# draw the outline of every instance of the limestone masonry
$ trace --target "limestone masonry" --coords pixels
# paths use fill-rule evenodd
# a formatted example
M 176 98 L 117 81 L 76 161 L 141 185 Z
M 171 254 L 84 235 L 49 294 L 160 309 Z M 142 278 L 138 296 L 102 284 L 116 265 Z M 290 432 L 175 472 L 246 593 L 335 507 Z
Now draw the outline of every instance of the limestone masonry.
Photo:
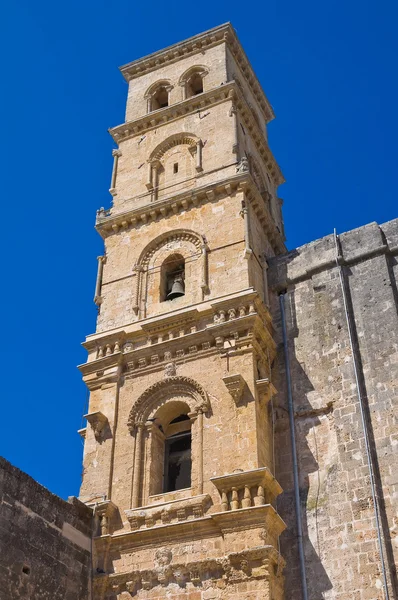
M 80 499 L 93 516 L 92 578 L 86 596 L 76 590 L 63 598 L 102 600 L 321 600 L 397 600 L 395 564 L 398 550 L 398 485 L 396 412 L 398 389 L 398 219 L 380 226 L 374 223 L 347 233 L 327 237 L 287 253 L 278 187 L 285 180 L 269 147 L 266 126 L 275 115 L 229 23 L 121 67 L 129 87 L 125 123 L 109 130 L 116 144 L 111 184 L 112 207 L 98 210 L 96 227 L 105 244 L 104 256 L 99 257 L 95 299 L 98 309 L 97 330 L 83 342 L 89 357 L 80 368 L 90 394 L 86 428 L 80 431 L 84 439 L 84 468 Z M 12 597 L 46 598 L 33 588 L 30 595 Z

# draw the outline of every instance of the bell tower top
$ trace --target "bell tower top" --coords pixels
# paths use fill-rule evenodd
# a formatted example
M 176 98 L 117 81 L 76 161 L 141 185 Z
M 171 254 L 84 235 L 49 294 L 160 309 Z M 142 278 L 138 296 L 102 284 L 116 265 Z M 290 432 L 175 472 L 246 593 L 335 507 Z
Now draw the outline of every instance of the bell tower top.
M 163 86 L 169 94 L 169 105 L 180 102 L 199 91 L 189 87 L 189 80 L 196 71 L 203 73 L 204 82 L 203 91 L 209 91 L 234 80 L 238 82 L 257 115 L 258 119 L 266 124 L 274 118 L 273 110 L 267 99 L 231 24 L 227 23 L 122 66 L 120 70 L 129 85 L 129 92 L 126 110 L 126 121 L 134 120 L 145 114 L 151 106 L 147 101 L 152 97 L 158 85 Z M 152 106 L 152 111 L 164 107 L 159 103 Z
M 194 306 L 225 295 L 225 275 L 229 273 L 228 290 L 234 292 L 255 288 L 265 297 L 264 255 L 271 256 L 285 251 L 281 203 L 276 190 L 284 179 L 267 142 L 266 124 L 275 116 L 231 25 L 227 23 L 121 67 L 121 72 L 129 84 L 125 123 L 111 129 L 110 133 L 118 147 L 113 151 L 114 161 L 110 192 L 113 198 L 111 209 L 98 211 L 96 227 L 105 241 L 106 258 L 99 269 L 102 291 L 96 295 L 100 310 L 97 326 L 102 331 Z

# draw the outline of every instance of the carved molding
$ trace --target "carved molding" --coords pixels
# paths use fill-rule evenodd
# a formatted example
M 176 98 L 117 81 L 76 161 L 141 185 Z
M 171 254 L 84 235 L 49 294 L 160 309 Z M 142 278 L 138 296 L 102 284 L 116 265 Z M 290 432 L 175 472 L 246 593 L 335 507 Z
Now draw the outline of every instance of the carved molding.
M 166 232 L 157 237 L 149 244 L 146 247 L 142 252 L 137 262 L 137 267 L 147 267 L 155 253 L 156 253 L 164 246 L 172 242 L 188 242 L 194 245 L 198 254 L 202 254 L 203 236 L 193 231 L 183 229 Z
M 173 555 L 170 550 L 160 549 L 155 552 L 154 568 L 138 570 L 128 572 L 97 576 L 94 581 L 95 590 L 111 590 L 118 593 L 127 592 L 132 597 L 136 595 L 142 590 L 150 590 L 157 586 L 166 587 L 173 583 L 184 589 L 188 582 L 198 587 L 210 579 L 214 581 L 221 580 L 228 584 L 232 584 L 253 579 L 273 579 L 277 577 L 281 577 L 285 562 L 275 548 L 270 545 L 262 545 L 254 548 L 228 554 L 219 558 L 211 558 L 183 563 L 179 562 L 173 563 Z M 277 573 L 275 569 L 276 565 L 280 566 Z
M 209 494 L 205 494 L 197 496 L 149 506 L 126 510 L 124 511 L 129 522 L 132 530 L 153 527 L 157 525 L 167 525 L 173 523 L 202 518 L 211 503 L 211 498 Z
M 153 411 L 168 401 L 182 396 L 190 399 L 190 409 L 192 413 L 203 412 L 207 412 L 210 406 L 207 394 L 201 385 L 197 382 L 189 377 L 183 376 L 171 376 L 157 382 L 149 387 L 137 400 L 131 410 L 128 420 L 128 426 L 132 434 L 138 423 L 144 423 L 150 416 Z
M 170 136 L 165 140 L 163 141 L 151 152 L 149 160 L 152 161 L 160 161 L 165 153 L 170 149 L 176 146 L 181 145 L 187 145 L 193 148 L 193 150 L 196 150 L 196 145 L 200 140 L 195 134 L 180 132 L 181 133 L 174 134 Z

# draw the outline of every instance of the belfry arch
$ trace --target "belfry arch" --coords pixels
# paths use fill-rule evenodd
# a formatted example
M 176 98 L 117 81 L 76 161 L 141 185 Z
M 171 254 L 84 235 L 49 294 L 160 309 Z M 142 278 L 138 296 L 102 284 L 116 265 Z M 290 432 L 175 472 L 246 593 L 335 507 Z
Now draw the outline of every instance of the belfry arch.
M 165 260 L 174 255 L 180 256 L 185 262 L 185 274 L 186 301 L 190 302 L 194 298 L 202 299 L 208 291 L 208 247 L 205 237 L 191 230 L 182 229 L 163 233 L 148 244 L 143 250 L 134 268 L 135 274 L 135 286 L 133 294 L 133 309 L 135 314 L 142 317 L 157 310 L 158 304 L 164 301 L 164 284 L 161 280 L 162 266 Z M 200 281 L 199 285 L 193 283 Z
M 192 179 L 203 170 L 202 161 L 202 150 L 203 144 L 201 138 L 194 134 L 183 132 L 172 135 L 158 144 L 150 154 L 147 162 L 148 168 L 147 181 L 146 186 L 148 190 L 153 190 L 153 199 L 157 199 L 161 194 L 165 195 L 173 190 L 175 181 L 188 180 Z

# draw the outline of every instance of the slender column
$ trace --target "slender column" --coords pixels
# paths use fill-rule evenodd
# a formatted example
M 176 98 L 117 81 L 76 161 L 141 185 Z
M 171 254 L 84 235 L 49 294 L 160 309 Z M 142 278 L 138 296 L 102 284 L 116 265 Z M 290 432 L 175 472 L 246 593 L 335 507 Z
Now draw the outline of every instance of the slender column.
M 136 444 L 135 459 L 133 483 L 133 495 L 132 508 L 137 508 L 139 505 L 141 475 L 142 448 L 142 440 L 144 428 L 144 424 L 140 422 L 137 426 L 136 439 Z
M 153 172 L 152 163 L 150 160 L 148 163 L 148 172 L 147 174 L 148 180 L 146 184 L 147 189 L 149 190 L 153 189 Z
M 244 254 L 245 258 L 248 258 L 252 255 L 252 251 L 250 247 L 250 228 L 249 213 L 249 209 L 248 205 L 246 201 L 242 201 L 242 209 L 241 213 L 244 219 L 244 229 L 245 245 L 245 249 Z
M 134 270 L 136 274 L 136 277 L 134 293 L 134 299 L 133 310 L 136 315 L 138 314 L 139 310 L 139 295 L 141 276 L 143 269 L 140 265 L 135 265 Z
M 96 284 L 95 288 L 94 303 L 98 306 L 100 305 L 102 301 L 101 294 L 102 280 L 103 270 L 103 266 L 106 259 L 106 257 L 104 256 L 98 256 L 97 258 L 98 262 L 97 273 Z
M 203 170 L 202 165 L 202 141 L 200 140 L 198 140 L 196 144 L 196 171 L 199 172 Z
M 198 443 L 197 447 L 198 457 L 198 494 L 203 494 L 203 412 L 199 411 L 197 420 L 198 436 Z
M 270 304 L 269 297 L 268 279 L 267 275 L 268 267 L 268 263 L 266 258 L 264 255 L 263 260 L 263 276 L 264 296 L 264 302 L 268 308 Z
M 159 188 L 159 175 L 160 165 L 159 161 L 153 161 L 152 164 L 152 180 L 154 192 L 153 196 L 153 200 L 157 200 L 158 196 Z
M 116 195 L 116 180 L 117 176 L 118 160 L 119 158 L 122 154 L 120 150 L 116 149 L 112 150 L 112 156 L 114 157 L 112 173 L 111 180 L 111 185 L 110 190 L 109 190 L 112 195 Z
M 147 113 L 150 113 L 151 111 L 152 98 L 150 97 L 148 97 L 147 100 Z
M 202 283 L 201 285 L 203 297 L 209 291 L 208 278 L 208 250 L 209 250 L 206 242 L 204 242 L 202 246 Z
M 232 152 L 237 155 L 237 160 L 239 160 L 238 151 L 239 147 L 238 128 L 237 109 L 235 105 L 233 104 L 230 110 L 230 116 L 232 117 L 233 121 L 233 141 Z

